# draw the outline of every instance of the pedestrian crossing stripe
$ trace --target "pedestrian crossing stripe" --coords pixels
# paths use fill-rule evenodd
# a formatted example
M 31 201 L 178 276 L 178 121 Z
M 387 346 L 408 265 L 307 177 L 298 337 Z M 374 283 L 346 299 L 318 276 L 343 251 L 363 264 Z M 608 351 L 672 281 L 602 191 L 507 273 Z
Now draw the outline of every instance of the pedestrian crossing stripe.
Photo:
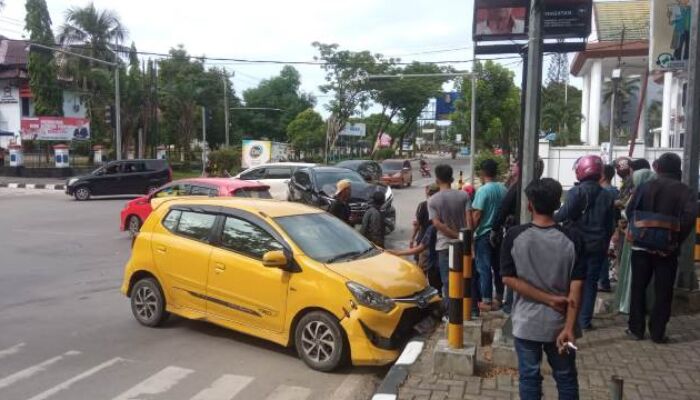
M 6 349 L 0 350 L 0 359 L 11 355 L 19 352 L 25 345 L 25 343 L 19 343 L 15 345 Z
M 125 360 L 117 357 L 96 366 L 57 385 L 29 399 L 30 400 L 44 400 L 61 391 L 68 389 L 74 384 L 87 378 L 103 370 Z
M 45 370 L 52 365 L 62 360 L 67 357 L 78 355 L 80 354 L 80 352 L 71 350 L 59 356 L 53 357 L 33 366 L 24 369 L 8 376 L 4 378 L 0 379 L 0 389 L 11 385 L 22 380 L 28 379 L 37 374 Z
M 145 395 L 155 395 L 163 393 L 175 386 L 178 382 L 194 372 L 193 370 L 172 366 L 168 366 L 120 395 L 112 400 L 136 400 L 141 398 Z

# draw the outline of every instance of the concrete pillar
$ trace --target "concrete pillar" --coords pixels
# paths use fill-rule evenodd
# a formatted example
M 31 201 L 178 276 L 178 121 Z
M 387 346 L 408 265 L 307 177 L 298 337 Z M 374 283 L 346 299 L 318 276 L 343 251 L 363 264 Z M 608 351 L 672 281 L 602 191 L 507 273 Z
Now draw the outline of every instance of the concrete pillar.
M 580 141 L 584 144 L 588 143 L 589 133 L 589 122 L 590 114 L 589 116 L 590 106 L 590 74 L 583 75 L 582 100 L 581 114 L 583 117 L 581 121 Z
M 591 68 L 590 79 L 590 102 L 589 106 L 588 135 L 588 144 L 592 146 L 599 146 L 599 132 L 601 108 L 602 96 L 602 60 L 595 60 Z
M 672 96 L 673 74 L 667 71 L 664 75 L 663 102 L 662 113 L 662 126 L 660 147 L 665 148 L 670 147 L 671 116 L 672 112 Z

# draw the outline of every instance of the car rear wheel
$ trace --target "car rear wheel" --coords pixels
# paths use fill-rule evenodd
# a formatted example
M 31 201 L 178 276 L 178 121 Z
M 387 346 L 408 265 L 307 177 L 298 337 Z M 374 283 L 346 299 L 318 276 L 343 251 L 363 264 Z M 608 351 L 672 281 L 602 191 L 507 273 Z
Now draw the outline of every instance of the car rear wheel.
M 133 314 L 137 321 L 145 326 L 154 327 L 161 325 L 168 318 L 169 314 L 165 309 L 165 300 L 160 286 L 154 278 L 145 278 L 138 281 L 134 286 L 131 293 L 131 306 Z
M 139 217 L 134 215 L 131 216 L 127 218 L 127 229 L 131 236 L 133 237 L 137 235 L 140 229 L 141 225 L 141 221 Z
M 91 195 L 90 189 L 86 186 L 82 186 L 75 189 L 74 194 L 75 199 L 79 201 L 85 201 L 89 199 Z
M 336 319 L 327 313 L 322 311 L 314 311 L 305 315 L 298 323 L 295 330 L 295 345 L 300 358 L 311 368 L 317 370 L 327 372 L 334 370 L 347 358 L 348 350 L 347 345 L 340 326 Z

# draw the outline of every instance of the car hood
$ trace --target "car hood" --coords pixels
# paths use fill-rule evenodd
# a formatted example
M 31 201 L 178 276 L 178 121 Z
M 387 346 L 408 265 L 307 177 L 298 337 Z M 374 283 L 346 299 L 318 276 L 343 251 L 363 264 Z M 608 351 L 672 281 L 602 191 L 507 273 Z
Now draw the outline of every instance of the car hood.
M 340 263 L 326 264 L 327 268 L 350 280 L 361 284 L 386 296 L 394 298 L 409 296 L 423 290 L 428 284 L 424 274 L 417 266 L 387 252 L 383 252 L 377 256 Z
M 385 194 L 387 190 L 386 186 L 367 183 L 362 182 L 351 182 L 351 197 L 350 202 L 356 202 L 361 201 L 365 202 L 370 200 L 371 196 L 374 192 L 378 191 Z M 323 192 L 330 196 L 332 196 L 335 192 L 335 185 L 325 185 L 322 189 Z

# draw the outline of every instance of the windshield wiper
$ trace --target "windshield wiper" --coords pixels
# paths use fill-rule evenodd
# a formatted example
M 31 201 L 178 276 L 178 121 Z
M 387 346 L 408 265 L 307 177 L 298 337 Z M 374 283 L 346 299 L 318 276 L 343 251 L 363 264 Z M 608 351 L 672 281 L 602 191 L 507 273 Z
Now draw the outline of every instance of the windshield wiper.
M 363 252 L 353 251 L 351 252 L 342 253 L 326 260 L 326 263 L 332 263 L 339 260 L 356 256 L 363 254 Z

